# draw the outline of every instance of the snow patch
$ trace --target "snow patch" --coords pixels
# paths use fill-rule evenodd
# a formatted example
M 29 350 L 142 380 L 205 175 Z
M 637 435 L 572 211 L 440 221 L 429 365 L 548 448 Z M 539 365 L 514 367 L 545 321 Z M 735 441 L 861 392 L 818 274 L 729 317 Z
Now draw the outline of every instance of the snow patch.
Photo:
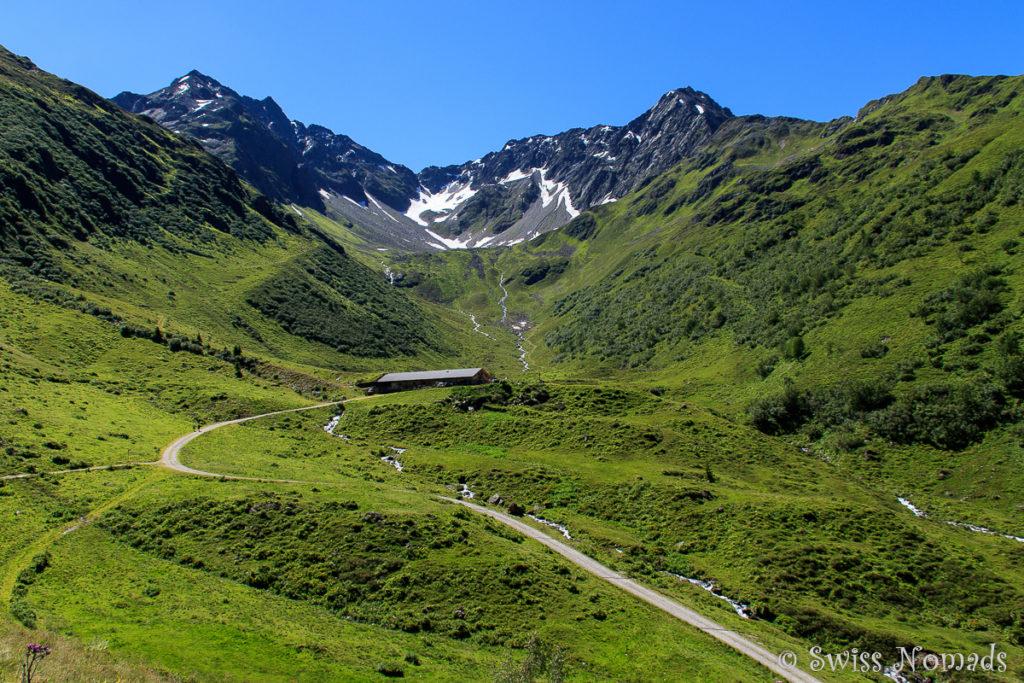
M 331 199 L 332 196 L 330 192 L 322 188 L 318 190 L 318 192 L 323 199 L 327 200 Z
M 290 205 L 293 210 L 297 214 L 301 217 L 304 217 L 304 214 L 296 205 L 292 204 Z
M 540 185 L 542 207 L 546 207 L 554 201 L 561 203 L 568 214 L 574 218 L 579 215 L 579 211 L 573 206 L 568 188 L 563 184 L 559 182 L 547 180 L 545 177 L 546 169 L 538 169 L 540 176 L 539 187 Z
M 432 211 L 436 214 L 450 214 L 453 210 L 476 194 L 476 190 L 471 189 L 469 181 L 460 183 L 456 182 L 451 183 L 443 188 L 436 194 L 431 194 L 426 188 L 420 187 L 418 196 L 411 204 L 405 215 L 418 224 L 424 227 L 428 225 L 427 221 L 421 218 L 422 214 L 428 211 Z
M 499 181 L 499 184 L 504 184 L 513 182 L 524 179 L 529 177 L 530 175 L 518 169 L 516 169 L 509 173 L 503 180 Z
M 371 202 L 380 210 L 386 214 L 386 210 L 384 206 L 378 200 L 368 193 L 365 194 Z
M 451 239 L 445 238 L 430 230 L 426 229 L 427 234 L 429 235 L 442 245 L 440 248 L 455 249 L 466 249 L 471 238 L 467 237 L 465 241 L 461 241 L 456 239 Z
M 699 114 L 703 114 L 705 113 L 705 109 L 699 104 L 694 105 Z
M 570 217 L 574 218 L 580 215 L 580 212 L 573 206 L 568 188 L 563 190 L 562 199 L 563 207 Z

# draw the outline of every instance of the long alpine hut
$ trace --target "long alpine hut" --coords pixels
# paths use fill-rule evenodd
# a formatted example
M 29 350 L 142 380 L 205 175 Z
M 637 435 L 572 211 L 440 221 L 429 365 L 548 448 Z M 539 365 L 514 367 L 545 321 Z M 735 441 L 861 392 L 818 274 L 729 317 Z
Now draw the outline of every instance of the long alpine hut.
M 467 368 L 412 372 L 385 373 L 372 382 L 371 393 L 386 393 L 412 389 L 447 386 L 484 384 L 492 380 L 491 376 L 484 368 Z

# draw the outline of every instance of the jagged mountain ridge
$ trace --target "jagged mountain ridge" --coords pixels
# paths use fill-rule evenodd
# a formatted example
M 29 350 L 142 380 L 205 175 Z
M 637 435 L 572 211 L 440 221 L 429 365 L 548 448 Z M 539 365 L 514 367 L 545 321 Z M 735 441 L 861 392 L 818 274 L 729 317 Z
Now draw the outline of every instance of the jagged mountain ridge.
M 293 202 L 323 210 L 322 195 L 328 193 L 341 195 L 366 203 L 366 190 L 390 203 L 398 204 L 417 187 L 416 176 L 408 169 L 390 164 L 387 160 L 343 135 L 338 135 L 323 127 L 290 120 L 271 97 L 259 101 L 242 95 L 197 71 L 193 71 L 147 97 L 124 92 L 113 98 L 114 102 L 130 112 L 147 116 L 170 130 L 195 137 L 209 151 L 230 164 L 246 179 L 266 195 L 283 202 Z
M 537 135 L 508 142 L 501 150 L 461 165 L 427 167 L 418 174 L 326 128 L 290 120 L 272 98 L 257 100 L 240 94 L 195 70 L 148 96 L 122 92 L 112 100 L 130 112 L 148 116 L 170 130 L 195 137 L 210 152 L 220 157 L 262 192 L 282 202 L 308 206 L 348 221 L 372 244 L 416 250 L 515 244 L 556 228 L 592 206 L 620 198 L 697 150 L 732 113 L 705 94 L 688 88 L 667 92 L 651 109 L 624 126 L 598 126 L 572 129 L 553 136 Z
M 409 355 L 441 347 L 423 309 L 338 245 L 334 239 L 246 186 L 237 173 L 190 138 L 172 134 L 155 123 L 134 116 L 82 86 L 60 79 L 0 47 L 0 289 L 10 288 L 115 322 L 168 331 L 202 329 L 205 337 L 272 352 L 283 345 L 318 358 L 335 353 L 364 358 Z

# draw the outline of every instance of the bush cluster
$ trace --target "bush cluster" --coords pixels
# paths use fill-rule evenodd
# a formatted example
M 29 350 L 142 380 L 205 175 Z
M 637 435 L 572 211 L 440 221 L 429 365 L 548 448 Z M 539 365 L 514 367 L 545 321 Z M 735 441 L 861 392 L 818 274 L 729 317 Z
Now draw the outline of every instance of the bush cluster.
M 47 552 L 33 557 L 29 566 L 22 570 L 17 577 L 10 601 L 10 612 L 14 618 L 28 628 L 35 628 L 35 622 L 36 616 L 34 612 L 29 606 L 26 600 L 29 588 L 50 565 L 51 555 Z
M 914 387 L 897 398 L 890 385 L 884 382 L 873 382 L 800 390 L 790 384 L 781 392 L 756 401 L 748 407 L 748 413 L 754 426 L 764 433 L 774 435 L 795 432 L 802 429 L 813 438 L 819 438 L 825 430 L 837 428 L 853 433 L 859 425 L 887 439 L 900 443 L 925 443 L 941 448 L 959 450 L 980 439 L 985 432 L 1010 417 L 1004 392 L 999 386 L 983 380 L 956 383 L 935 383 Z M 846 445 L 859 445 L 863 438 Z

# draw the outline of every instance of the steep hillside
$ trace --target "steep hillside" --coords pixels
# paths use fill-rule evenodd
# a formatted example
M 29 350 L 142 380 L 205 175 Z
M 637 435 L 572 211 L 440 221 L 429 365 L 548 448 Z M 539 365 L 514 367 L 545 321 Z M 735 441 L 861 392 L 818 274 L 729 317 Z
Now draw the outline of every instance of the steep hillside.
M 1024 181 L 1023 78 L 946 76 L 923 79 L 908 91 L 868 104 L 856 118 L 817 123 L 784 118 L 744 117 L 728 120 L 698 154 L 620 201 L 583 214 L 562 229 L 489 256 L 479 278 L 453 278 L 446 263 L 453 255 L 396 260 L 392 267 L 419 293 L 442 287 L 453 302 L 489 321 L 499 319 L 497 279 L 504 278 L 510 320 L 525 325 L 530 366 L 564 377 L 599 376 L 660 384 L 773 435 L 782 435 L 858 473 L 916 493 L 953 516 L 982 519 L 999 528 L 1021 531 L 1017 469 L 1021 352 L 1020 303 Z M 992 470 L 983 480 L 973 475 L 980 466 Z
M 862 338 L 865 354 L 854 366 L 872 365 L 874 349 L 887 367 L 894 357 L 911 355 L 929 340 L 930 357 L 957 352 L 978 326 L 994 321 L 993 337 L 1013 321 L 1012 293 L 1019 260 L 1015 243 L 1021 226 L 1022 159 L 1021 79 L 944 77 L 924 80 L 905 93 L 867 105 L 857 119 L 823 124 L 757 118 L 730 122 L 701 153 L 618 206 L 565 228 L 565 237 L 587 226 L 587 253 L 574 256 L 574 265 L 604 261 L 603 276 L 554 301 L 551 311 L 560 323 L 545 341 L 565 357 L 606 359 L 621 366 L 663 365 L 695 355 L 695 345 L 723 337 L 759 356 L 835 369 L 835 352 L 819 331 L 848 324 L 853 313 L 873 300 L 875 321 L 885 318 L 892 329 L 877 328 L 878 339 Z M 634 241 L 624 258 L 603 258 L 628 240 Z M 552 250 L 552 240 L 530 246 Z M 894 354 L 873 347 L 886 343 Z
M 243 183 L 231 169 L 186 137 L 172 135 L 156 124 L 133 116 L 87 90 L 40 71 L 28 61 L 5 52 L 0 57 L 0 239 L 3 245 L 3 276 L 30 295 L 96 314 L 113 322 L 207 336 L 206 340 L 308 364 L 351 363 L 357 358 L 451 354 L 447 336 L 461 332 L 442 322 L 390 286 L 381 274 L 353 258 L 315 223 L 281 209 Z

